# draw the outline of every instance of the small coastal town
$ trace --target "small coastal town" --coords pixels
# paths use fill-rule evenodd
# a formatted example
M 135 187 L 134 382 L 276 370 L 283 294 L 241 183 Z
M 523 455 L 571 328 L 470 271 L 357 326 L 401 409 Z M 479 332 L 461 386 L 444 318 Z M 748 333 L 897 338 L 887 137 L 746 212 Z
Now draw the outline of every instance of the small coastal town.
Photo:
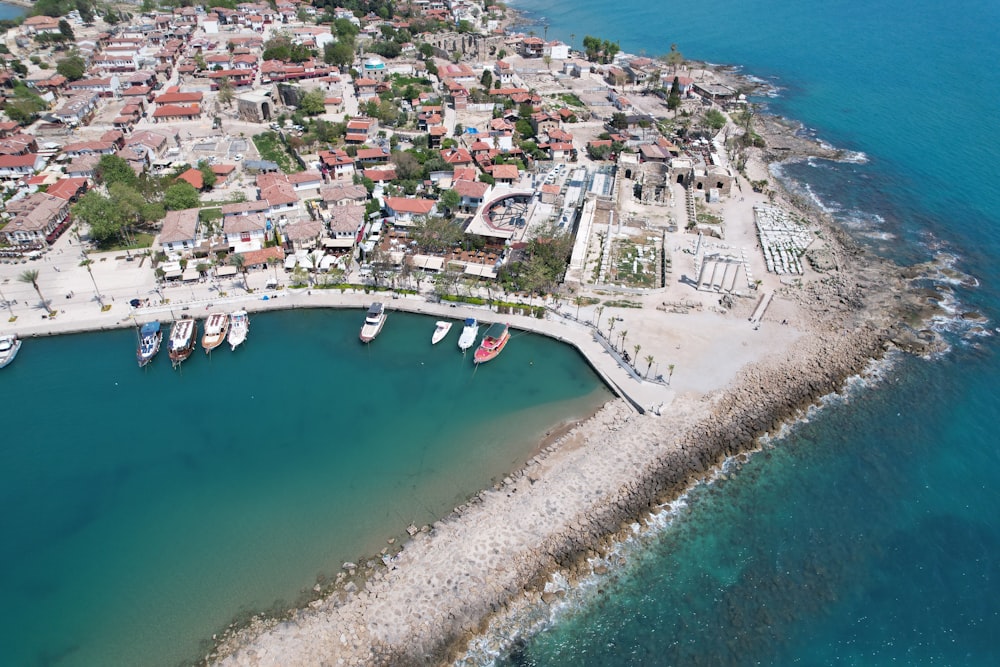
M 177 321 L 179 309 L 282 307 L 281 296 L 392 292 L 392 299 L 478 306 L 494 311 L 586 323 L 626 378 L 667 387 L 677 360 L 653 353 L 661 342 L 641 329 L 650 309 L 677 314 L 737 308 L 758 325 L 778 284 L 804 272 L 812 236 L 799 219 L 769 202 L 768 174 L 752 157 L 764 140 L 753 130 L 754 108 L 733 77 L 688 63 L 675 45 L 661 59 L 624 54 L 612 42 L 588 35 L 573 45 L 517 30 L 517 16 L 498 3 L 355 2 L 346 7 L 291 2 L 172 7 L 101 6 L 45 3 L 6 32 L 3 76 L 7 120 L 0 124 L 0 177 L 6 183 L 0 235 L 5 335 L 27 336 L 69 328 L 82 317 L 105 326 Z M 828 261 L 821 250 L 810 255 L 820 268 Z
M 413 345 L 445 344 L 484 374 L 506 362 L 522 330 L 551 337 L 575 348 L 616 397 L 588 420 L 556 428 L 525 465 L 430 526 L 406 526 L 410 541 L 395 541 L 363 564 L 345 563 L 305 607 L 221 629 L 204 661 L 213 664 L 425 664 L 455 660 L 488 627 L 501 636 L 505 615 L 559 598 L 562 582 L 608 567 L 606 548 L 657 507 L 808 408 L 894 346 L 925 354 L 933 338 L 897 323 L 925 321 L 936 305 L 903 295 L 909 277 L 871 257 L 775 179 L 768 164 L 795 157 L 841 155 L 766 115 L 759 102 L 762 86 L 731 69 L 692 62 L 669 41 L 658 56 L 624 53 L 612 36 L 572 35 L 566 42 L 493 0 L 372 0 L 109 4 L 84 0 L 41 0 L 22 19 L 3 21 L 0 140 L 0 366 L 26 363 L 39 335 L 134 328 L 137 365 L 186 364 L 196 350 L 225 355 L 262 342 L 251 335 L 252 320 L 264 310 L 349 307 L 357 312 L 357 342 L 376 355 L 397 310 L 426 316 L 426 335 Z

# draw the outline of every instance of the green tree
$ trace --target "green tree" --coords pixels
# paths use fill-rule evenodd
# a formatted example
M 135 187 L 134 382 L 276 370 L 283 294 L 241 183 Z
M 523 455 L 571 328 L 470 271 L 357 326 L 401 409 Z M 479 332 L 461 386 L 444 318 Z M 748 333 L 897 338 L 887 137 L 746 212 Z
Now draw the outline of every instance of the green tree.
M 678 49 L 677 44 L 670 44 L 670 50 L 665 58 L 665 62 L 672 67 L 674 72 L 676 72 L 677 67 L 685 62 L 682 54 Z
M 96 174 L 98 182 L 103 183 L 109 186 L 116 183 L 121 183 L 129 186 L 133 188 L 138 188 L 139 184 L 139 179 L 132 167 L 127 161 L 115 155 L 105 154 L 100 157 L 96 169 Z
M 81 79 L 84 75 L 86 71 L 86 66 L 81 56 L 76 53 L 65 58 L 58 60 L 56 67 L 57 72 L 71 81 L 75 81 Z
M 616 112 L 612 114 L 610 125 L 613 129 L 623 130 L 628 127 L 628 118 L 626 114 L 622 112 Z
M 46 102 L 21 81 L 14 81 L 14 95 L 6 101 L 4 109 L 10 119 L 23 124 L 33 121 L 41 111 L 45 110 L 49 107 Z
M 71 210 L 75 219 L 87 224 L 91 237 L 100 245 L 105 245 L 120 237 L 122 233 L 124 222 L 124 213 L 110 197 L 105 196 L 96 190 L 91 190 L 84 195 L 72 206 Z
M 439 201 L 449 212 L 452 212 L 458 208 L 462 197 L 453 189 L 448 189 L 441 193 Z
M 89 0 L 75 0 L 75 6 L 80 15 L 81 19 L 85 24 L 92 24 L 94 19 L 94 14 Z M 148 11 L 144 9 L 143 12 Z
M 199 203 L 199 193 L 191 184 L 184 181 L 180 181 L 168 187 L 164 193 L 163 199 L 163 203 L 167 210 L 181 210 L 198 207 Z
M 416 157 L 410 152 L 395 151 L 391 153 L 390 158 L 395 167 L 397 177 L 401 180 L 411 180 L 423 177 L 424 167 Z
M 229 263 L 237 268 L 238 271 L 243 275 L 244 283 L 244 288 L 249 291 L 246 269 L 246 259 L 242 253 L 235 253 L 229 257 Z
M 299 109 L 305 114 L 312 116 L 323 114 L 325 111 L 325 95 L 322 89 L 314 89 L 304 94 L 299 103 Z
M 681 100 L 679 79 L 675 75 L 667 100 L 668 110 L 675 111 L 680 107 L 682 100 Z
M 710 128 L 717 131 L 723 128 L 726 124 L 727 120 L 725 115 L 717 109 L 709 109 L 704 115 L 705 124 Z
M 234 87 L 229 77 L 224 77 L 220 80 L 219 85 L 217 99 L 219 103 L 224 105 L 230 108 L 235 97 L 235 92 Z
M 463 233 L 462 227 L 453 220 L 440 216 L 430 216 L 410 227 L 410 236 L 417 244 L 419 248 L 431 252 L 443 252 L 452 248 L 461 240 Z
M 75 36 L 71 26 L 65 19 L 60 19 L 58 23 L 58 27 L 61 35 L 67 39 L 71 41 L 75 41 Z
M 349 65 L 353 62 L 355 53 L 355 47 L 353 41 L 342 39 L 340 41 L 324 45 L 324 61 L 328 64 L 335 65 L 339 67 L 345 67 Z
M 19 276 L 18 281 L 25 283 L 31 283 L 43 305 L 51 315 L 53 311 L 49 307 L 48 302 L 44 297 L 37 282 L 39 275 L 39 271 L 35 269 L 24 270 Z
M 13 69 L 15 73 L 21 76 L 26 76 L 28 72 L 28 68 L 19 60 L 12 60 L 10 63 L 10 68 Z
M 198 168 L 202 176 L 204 187 L 211 190 L 217 182 L 217 177 L 210 164 L 204 160 L 200 160 L 198 163 Z
M 493 77 L 491 72 L 489 68 L 485 68 L 481 77 L 480 82 L 484 89 L 489 90 L 492 88 L 493 81 Z

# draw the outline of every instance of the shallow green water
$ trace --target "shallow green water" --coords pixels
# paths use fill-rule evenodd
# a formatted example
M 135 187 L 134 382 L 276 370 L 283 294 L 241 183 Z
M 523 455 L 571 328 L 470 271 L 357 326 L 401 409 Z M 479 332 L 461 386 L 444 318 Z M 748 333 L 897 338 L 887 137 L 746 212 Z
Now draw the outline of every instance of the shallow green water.
M 115 665 L 175 664 L 205 652 L 210 635 L 240 613 L 290 605 L 322 575 L 335 574 L 342 562 L 377 552 L 410 523 L 429 523 L 533 454 L 540 437 L 559 420 L 585 415 L 611 396 L 579 355 L 568 347 L 534 335 L 517 334 L 500 358 L 477 369 L 457 350 L 458 324 L 440 345 L 430 346 L 433 319 L 392 312 L 381 336 L 367 348 L 356 340 L 363 312 L 310 310 L 254 315 L 248 343 L 234 353 L 220 347 L 209 359 L 199 350 L 176 373 L 164 352 L 144 371 L 136 368 L 132 330 L 26 341 L 17 360 L 0 374 L 0 403 L 4 406 L 5 426 L 0 454 L 0 589 L 5 617 L 0 625 L 0 661 L 4 664 Z

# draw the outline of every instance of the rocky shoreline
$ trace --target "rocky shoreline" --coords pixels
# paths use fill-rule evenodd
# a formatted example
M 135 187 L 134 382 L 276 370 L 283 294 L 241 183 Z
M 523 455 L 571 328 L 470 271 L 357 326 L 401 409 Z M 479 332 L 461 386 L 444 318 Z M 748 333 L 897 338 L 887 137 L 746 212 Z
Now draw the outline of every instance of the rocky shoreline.
M 225 635 L 204 662 L 225 665 L 432 665 L 457 661 L 484 631 L 532 605 L 543 605 L 559 599 L 545 585 L 556 572 L 571 580 L 594 573 L 591 563 L 628 535 L 634 522 L 643 520 L 703 478 L 727 458 L 758 448 L 759 437 L 773 434 L 894 348 L 922 355 L 936 351 L 940 344 L 924 323 L 937 313 L 936 296 L 912 288 L 912 281 L 924 272 L 917 267 L 902 269 L 859 246 L 825 214 L 778 187 L 777 198 L 822 227 L 828 262 L 818 278 L 778 290 L 799 312 L 796 325 L 809 333 L 793 345 L 745 367 L 727 388 L 708 394 L 678 396 L 665 417 L 635 414 L 621 399 L 609 403 L 595 417 L 574 427 L 492 489 L 480 492 L 451 516 L 421 530 L 411 527 L 412 539 L 395 555 L 370 562 L 361 579 L 342 578 L 328 595 L 279 619 L 258 619 Z M 789 149 L 764 149 L 756 157 L 761 166 L 773 160 L 814 156 L 838 160 L 844 154 L 799 135 L 799 127 L 776 118 L 758 119 L 770 145 Z
M 452 516 L 418 532 L 398 555 L 375 564 L 364 581 L 337 587 L 332 594 L 282 619 L 259 619 L 227 636 L 205 662 L 229 665 L 343 664 L 348 665 L 426 665 L 453 662 L 489 626 L 529 606 L 558 600 L 544 586 L 556 571 L 571 579 L 593 573 L 590 561 L 629 534 L 629 528 L 706 476 L 726 458 L 757 448 L 760 435 L 773 434 L 792 420 L 895 347 L 926 354 L 932 344 L 901 322 L 929 314 L 921 298 L 884 298 L 889 292 L 898 295 L 907 282 L 895 266 L 871 256 L 839 234 L 830 234 L 845 242 L 836 244 L 840 270 L 798 292 L 797 299 L 814 332 L 786 351 L 748 366 L 727 389 L 703 396 L 684 396 L 673 403 L 668 417 L 637 416 L 621 400 L 613 401 L 590 420 L 575 427 L 493 489 L 481 492 Z M 886 281 L 885 290 L 866 290 L 870 280 Z

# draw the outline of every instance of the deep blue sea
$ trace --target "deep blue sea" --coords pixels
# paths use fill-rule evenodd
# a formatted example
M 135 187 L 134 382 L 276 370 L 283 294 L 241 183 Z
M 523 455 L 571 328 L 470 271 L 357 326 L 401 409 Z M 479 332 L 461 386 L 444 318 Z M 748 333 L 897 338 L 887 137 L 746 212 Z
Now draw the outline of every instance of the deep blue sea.
M 367 347 L 357 341 L 363 311 L 302 310 L 254 315 L 248 342 L 235 352 L 220 347 L 209 358 L 200 349 L 175 372 L 164 351 L 144 370 L 136 367 L 134 330 L 25 340 L 17 359 L 0 374 L 3 421 L 0 456 L 0 665 L 86 666 L 175 665 L 207 654 L 211 636 L 239 615 L 290 608 L 322 577 L 334 577 L 343 563 L 378 554 L 390 538 L 404 539 L 407 525 L 431 523 L 530 458 L 547 431 L 559 420 L 586 417 L 611 396 L 575 350 L 546 338 L 516 332 L 500 358 L 477 369 L 457 347 L 460 324 L 437 346 L 430 345 L 434 319 L 392 311 L 380 337 Z
M 1000 445 L 1000 366 L 994 337 L 970 335 L 967 324 L 941 322 L 952 351 L 936 360 L 897 358 L 883 368 L 879 380 L 855 387 L 722 480 L 696 487 L 668 526 L 640 546 L 624 546 L 628 564 L 578 590 L 548 628 L 518 645 L 503 665 L 1000 665 Z M 805 162 L 780 170 L 791 186 L 811 193 L 858 237 L 881 252 L 907 263 L 946 259 L 981 283 L 977 289 L 953 285 L 956 308 L 986 313 L 994 328 L 1000 320 L 1000 172 L 993 104 L 1000 96 L 1000 74 L 992 64 L 999 55 L 1000 4 L 992 1 L 722 0 L 708 4 L 519 0 L 512 5 L 531 13 L 538 33 L 580 44 L 586 33 L 617 41 L 628 52 L 664 53 L 673 42 L 687 57 L 737 65 L 781 88 L 779 97 L 767 100 L 770 111 L 799 120 L 821 140 L 866 155 L 862 163 Z

